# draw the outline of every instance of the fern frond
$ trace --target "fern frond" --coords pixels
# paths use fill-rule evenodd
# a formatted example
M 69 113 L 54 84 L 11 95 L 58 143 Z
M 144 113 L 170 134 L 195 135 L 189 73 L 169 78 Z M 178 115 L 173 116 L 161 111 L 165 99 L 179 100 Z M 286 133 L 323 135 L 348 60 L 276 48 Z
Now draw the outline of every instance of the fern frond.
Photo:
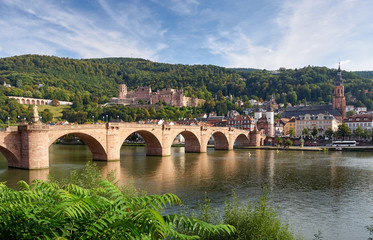
M 30 186 L 24 181 L 22 180 L 17 183 L 21 191 L 23 191 L 30 190 Z
M 166 225 L 168 229 L 168 238 L 178 240 L 193 240 L 200 239 L 200 237 L 198 236 L 191 236 L 181 233 L 176 230 L 174 225 L 169 223 L 166 223 Z
M 90 194 L 90 190 L 83 188 L 74 184 L 68 184 L 64 189 L 70 193 L 78 196 L 88 196 Z
M 153 237 L 151 238 L 159 239 L 163 239 L 168 233 L 167 229 L 166 224 L 163 217 L 157 212 L 151 209 L 142 209 L 133 213 L 131 218 L 138 224 L 142 227 L 142 232 L 147 232 Z
M 182 215 L 173 214 L 165 217 L 165 219 L 167 223 L 171 223 L 175 225 L 175 227 L 181 227 L 186 230 L 192 232 L 201 236 L 219 234 L 229 234 L 229 235 L 235 232 L 236 230 L 234 226 L 223 224 L 215 225 L 207 223 L 201 220 L 191 217 L 184 216 Z

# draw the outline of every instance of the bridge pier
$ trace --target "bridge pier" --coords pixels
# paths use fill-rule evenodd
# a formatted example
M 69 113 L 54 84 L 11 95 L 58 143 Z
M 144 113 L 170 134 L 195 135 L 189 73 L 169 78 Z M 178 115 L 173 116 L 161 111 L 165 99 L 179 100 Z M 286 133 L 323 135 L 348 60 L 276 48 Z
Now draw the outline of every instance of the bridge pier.
M 170 156 L 171 154 L 171 148 L 169 147 L 162 147 L 164 148 L 148 146 L 146 148 L 146 155 L 149 156 Z
M 108 123 L 106 126 L 107 131 L 106 136 L 106 155 L 103 153 L 95 155 L 93 153 L 93 159 L 96 160 L 117 161 L 121 160 L 120 159 L 120 152 L 122 144 L 122 143 L 119 136 L 119 123 Z M 97 159 L 97 158 L 101 158 L 102 159 Z
M 19 130 L 21 137 L 21 158 L 17 166 L 10 166 L 12 167 L 28 169 L 42 169 L 49 168 L 49 150 L 48 131 L 49 129 L 47 125 L 38 125 L 29 125 L 19 126 L 18 130 Z

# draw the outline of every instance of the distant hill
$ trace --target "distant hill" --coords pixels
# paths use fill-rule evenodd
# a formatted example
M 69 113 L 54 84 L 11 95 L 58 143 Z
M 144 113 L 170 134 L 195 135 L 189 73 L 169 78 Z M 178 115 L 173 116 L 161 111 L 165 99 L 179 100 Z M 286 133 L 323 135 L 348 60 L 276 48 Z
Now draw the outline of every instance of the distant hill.
M 249 72 L 262 71 L 262 69 L 248 68 L 229 68 L 238 72 Z
M 369 78 L 372 79 L 373 77 L 373 71 L 354 71 L 354 73 L 358 76 L 365 78 Z
M 126 83 L 130 90 L 140 86 L 151 86 L 153 90 L 165 88 L 173 88 L 184 89 L 186 95 L 211 100 L 217 95 L 218 91 L 222 91 L 223 95 L 241 99 L 245 101 L 251 98 L 267 100 L 273 95 L 278 102 L 295 104 L 303 101 L 319 103 L 331 102 L 336 70 L 323 67 L 306 67 L 298 69 L 280 69 L 274 74 L 268 71 L 248 68 L 227 68 L 211 65 L 190 65 L 159 63 L 143 59 L 130 58 L 77 59 L 61 58 L 52 56 L 25 55 L 0 59 L 0 83 L 6 82 L 18 88 L 6 88 L 1 85 L 0 91 L 6 95 L 38 97 L 71 101 L 80 101 L 84 104 L 92 101 L 105 102 L 112 97 L 117 96 L 119 84 Z M 367 92 L 373 92 L 373 80 L 362 77 L 360 73 L 348 72 L 343 71 L 343 78 L 345 82 L 345 90 L 357 98 L 356 105 L 366 105 L 369 109 L 373 108 L 372 96 Z

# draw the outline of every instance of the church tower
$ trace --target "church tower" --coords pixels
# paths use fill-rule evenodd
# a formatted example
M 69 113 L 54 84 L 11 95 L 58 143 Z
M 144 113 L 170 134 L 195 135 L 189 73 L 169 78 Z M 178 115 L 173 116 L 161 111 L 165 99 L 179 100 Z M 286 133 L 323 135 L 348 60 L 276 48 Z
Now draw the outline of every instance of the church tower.
M 342 115 L 342 119 L 346 118 L 345 117 L 346 109 L 346 102 L 344 94 L 344 88 L 341 70 L 340 66 L 340 64 L 337 73 L 337 75 L 335 79 L 335 84 L 333 96 L 333 109 L 335 109 L 339 110 Z

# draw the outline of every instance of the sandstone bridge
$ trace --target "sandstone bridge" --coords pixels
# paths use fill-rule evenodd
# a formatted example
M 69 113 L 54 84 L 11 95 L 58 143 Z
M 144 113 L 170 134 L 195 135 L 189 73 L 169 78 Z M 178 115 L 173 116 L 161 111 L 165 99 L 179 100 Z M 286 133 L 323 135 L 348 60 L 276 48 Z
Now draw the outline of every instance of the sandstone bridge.
M 97 160 L 114 161 L 120 159 L 120 150 L 123 143 L 131 134 L 136 133 L 140 135 L 145 141 L 146 145 L 146 155 L 166 156 L 171 154 L 171 146 L 175 138 L 180 134 L 185 138 L 185 152 L 194 152 L 198 153 L 207 151 L 207 144 L 212 135 L 215 140 L 215 149 L 220 150 L 230 150 L 234 147 L 251 146 L 255 146 L 262 145 L 265 138 L 265 136 L 258 132 L 250 132 L 243 130 L 227 127 L 188 126 L 180 125 L 161 125 L 126 123 L 107 123 L 105 124 L 94 124 L 55 126 L 44 125 L 40 124 L 12 126 L 5 129 L 5 131 L 0 132 L 0 152 L 4 155 L 8 162 L 8 166 L 12 167 L 28 169 L 41 169 L 49 167 L 49 146 L 59 138 L 68 134 L 72 134 L 80 138 L 89 148 L 92 153 L 92 159 Z

